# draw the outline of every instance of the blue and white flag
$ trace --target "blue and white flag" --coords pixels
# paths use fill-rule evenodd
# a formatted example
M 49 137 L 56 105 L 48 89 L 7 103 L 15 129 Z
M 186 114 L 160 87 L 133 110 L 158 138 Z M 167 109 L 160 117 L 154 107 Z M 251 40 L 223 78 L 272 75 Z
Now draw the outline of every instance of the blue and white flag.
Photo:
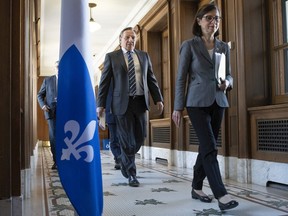
M 74 208 L 80 216 L 98 216 L 102 215 L 103 209 L 103 198 L 102 177 L 97 117 L 96 112 L 96 102 L 93 81 L 93 71 L 90 67 L 92 57 L 89 46 L 90 42 L 89 37 L 89 11 L 88 0 L 62 0 L 61 10 L 60 49 L 58 84 L 57 110 L 56 127 L 56 161 L 61 182 L 66 193 Z

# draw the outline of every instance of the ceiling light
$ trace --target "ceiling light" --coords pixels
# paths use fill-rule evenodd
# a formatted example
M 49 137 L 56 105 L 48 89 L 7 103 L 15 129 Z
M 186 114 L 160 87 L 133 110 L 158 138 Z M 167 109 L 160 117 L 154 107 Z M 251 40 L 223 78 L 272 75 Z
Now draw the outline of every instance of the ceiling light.
M 89 3 L 90 13 L 90 20 L 89 22 L 90 32 L 94 32 L 100 29 L 101 27 L 101 25 L 99 23 L 95 22 L 95 21 L 92 16 L 92 8 L 96 7 L 98 5 L 94 3 Z

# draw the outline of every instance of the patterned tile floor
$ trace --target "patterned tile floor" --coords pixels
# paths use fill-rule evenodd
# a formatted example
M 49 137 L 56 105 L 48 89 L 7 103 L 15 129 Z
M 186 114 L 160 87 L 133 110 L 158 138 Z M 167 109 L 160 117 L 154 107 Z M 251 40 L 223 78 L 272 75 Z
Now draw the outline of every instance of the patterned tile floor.
M 288 216 L 288 191 L 263 187 L 255 185 L 245 185 L 229 181 L 224 181 L 228 192 L 240 203 L 237 208 L 223 212 L 219 210 L 217 202 L 214 198 L 212 203 L 203 203 L 198 200 L 191 199 L 191 189 L 192 169 L 181 169 L 174 167 L 167 166 L 152 161 L 137 159 L 137 175 L 140 182 L 140 187 L 136 188 L 129 187 L 127 180 L 122 176 L 120 171 L 114 169 L 114 163 L 113 158 L 110 152 L 106 150 L 101 152 L 102 173 L 103 177 L 104 207 L 103 216 L 194 216 L 210 216 L 214 215 L 237 216 Z M 50 216 L 66 215 L 76 215 L 61 185 L 57 172 L 50 169 L 52 162 L 51 155 L 48 147 L 40 147 L 42 151 L 46 192 Z M 205 186 L 203 190 L 212 197 L 212 193 L 206 181 Z

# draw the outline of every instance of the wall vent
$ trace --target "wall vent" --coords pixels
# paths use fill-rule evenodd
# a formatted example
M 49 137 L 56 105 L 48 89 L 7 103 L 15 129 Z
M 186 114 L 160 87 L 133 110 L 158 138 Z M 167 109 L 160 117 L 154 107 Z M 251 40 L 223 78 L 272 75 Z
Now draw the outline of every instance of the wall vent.
M 277 119 L 273 120 L 257 120 L 257 142 L 258 140 L 257 146 L 258 150 L 264 151 L 281 152 L 288 152 L 288 119 Z
M 167 126 L 163 127 L 153 127 L 152 129 L 153 135 L 152 140 L 153 138 L 153 143 L 165 143 L 169 144 L 171 143 L 170 136 L 170 126 Z
M 163 165 L 166 165 L 167 167 L 168 163 L 168 160 L 163 158 L 156 157 L 155 161 L 157 161 L 155 162 Z

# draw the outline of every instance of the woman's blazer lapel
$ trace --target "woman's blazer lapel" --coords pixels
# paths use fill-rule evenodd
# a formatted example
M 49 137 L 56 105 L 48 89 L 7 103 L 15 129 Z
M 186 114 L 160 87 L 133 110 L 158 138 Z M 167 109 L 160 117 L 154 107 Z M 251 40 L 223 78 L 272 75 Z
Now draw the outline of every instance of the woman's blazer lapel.
M 209 63 L 213 65 L 214 64 L 213 61 L 210 56 L 208 52 L 207 48 L 206 48 L 204 43 L 200 37 L 197 37 L 196 40 L 196 45 L 200 51 L 200 52 L 203 56 Z

